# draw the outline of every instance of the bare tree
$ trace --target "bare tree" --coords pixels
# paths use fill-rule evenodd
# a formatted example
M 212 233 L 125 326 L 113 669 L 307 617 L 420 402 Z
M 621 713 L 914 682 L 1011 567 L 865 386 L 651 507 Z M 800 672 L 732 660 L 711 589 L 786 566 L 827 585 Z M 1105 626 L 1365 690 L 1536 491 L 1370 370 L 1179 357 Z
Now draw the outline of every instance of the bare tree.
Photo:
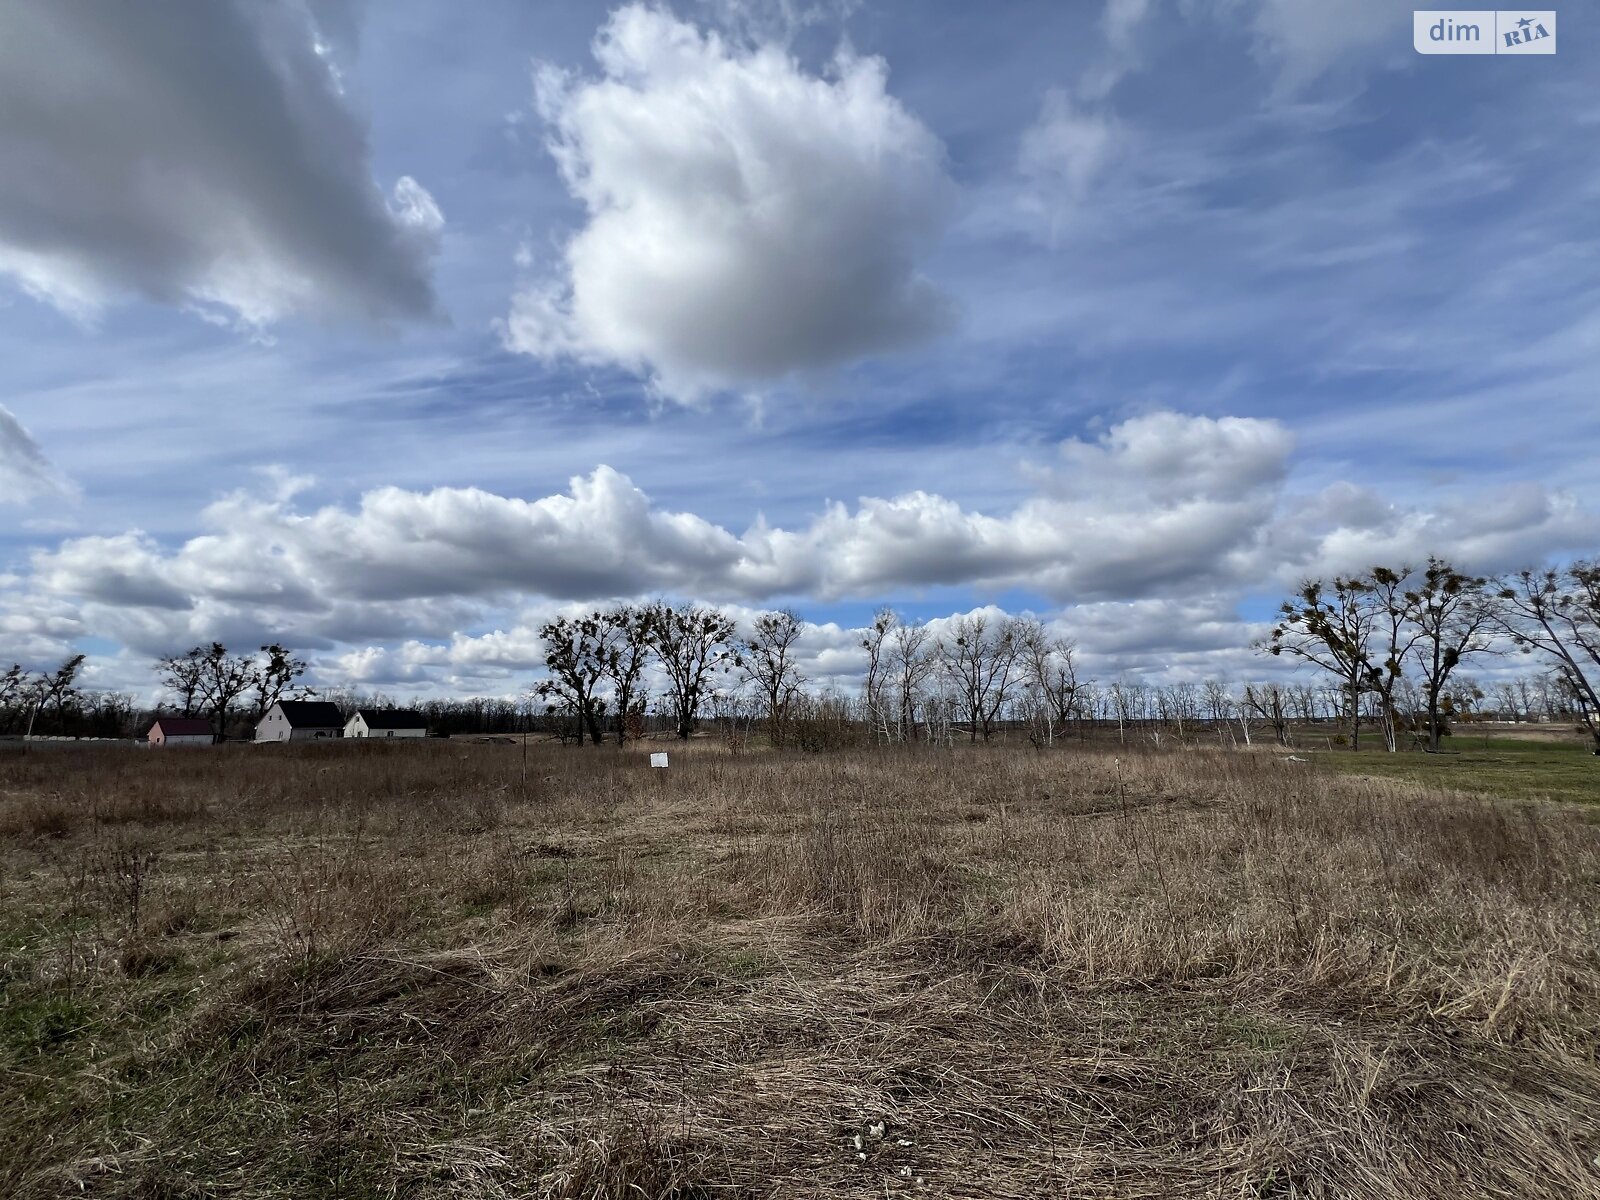
M 1228 724 L 1234 714 L 1236 707 L 1229 685 L 1217 679 L 1208 679 L 1202 682 L 1203 699 L 1207 716 L 1218 736 L 1219 742 L 1224 742 Z
M 985 614 L 977 613 L 956 618 L 938 645 L 944 672 L 961 702 L 961 710 L 967 721 L 969 741 L 991 739 L 997 717 L 1017 679 L 1016 669 L 1021 650 L 1015 623 L 1011 617 L 992 622 Z
M 608 655 L 607 640 L 611 629 L 601 613 L 593 612 L 575 619 L 562 616 L 542 626 L 539 633 L 545 649 L 545 666 L 550 675 L 535 686 L 535 693 L 549 704 L 552 710 L 560 709 L 572 715 L 577 727 L 577 737 L 580 745 L 586 733 L 594 745 L 602 744 L 603 736 L 601 718 L 605 709 L 605 702 L 598 692 L 605 678 Z
M 919 716 L 925 708 L 927 684 L 940 664 L 928 625 L 900 621 L 892 631 L 887 648 L 888 670 L 894 697 L 894 727 L 897 741 L 915 741 L 918 737 Z
M 32 712 L 27 733 L 32 734 L 35 721 L 39 713 L 54 708 L 58 732 L 66 733 L 66 714 L 68 706 L 74 703 L 78 695 L 76 681 L 80 670 L 87 657 L 83 654 L 77 654 L 66 658 L 54 672 L 42 674 L 34 678 Z
M 960 701 L 951 686 L 950 680 L 943 671 L 935 670 L 930 677 L 928 691 L 923 700 L 923 715 L 928 741 L 932 744 L 953 745 L 960 708 Z
M 1530 716 L 1526 702 L 1528 684 L 1525 679 L 1497 681 L 1492 688 L 1495 710 L 1500 720 L 1518 723 L 1528 720 Z
M 197 646 L 180 655 L 174 655 L 159 661 L 157 665 L 162 686 L 174 695 L 182 710 L 181 715 L 185 717 L 195 716 L 199 710 L 203 688 L 205 648 Z
M 1107 710 L 1105 693 L 1093 679 L 1080 683 L 1075 702 L 1075 709 L 1080 725 L 1080 735 L 1083 722 L 1093 723 L 1101 719 Z
M 1591 737 L 1594 753 L 1600 756 L 1600 560 L 1577 561 L 1562 569 L 1524 570 L 1498 584 L 1496 622 L 1524 652 L 1540 652 L 1552 663 L 1560 684 L 1577 709 L 1577 715 Z
M 1395 699 L 1397 687 L 1403 676 L 1405 662 L 1422 633 L 1415 623 L 1419 601 L 1418 593 L 1406 586 L 1416 570 L 1408 565 L 1395 570 L 1378 565 L 1362 580 L 1372 611 L 1373 653 L 1365 665 L 1365 686 L 1378 700 L 1380 723 L 1387 750 L 1392 753 L 1398 750 L 1398 717 Z
M 708 681 L 714 674 L 727 670 L 733 665 L 734 653 L 731 644 L 735 634 L 735 625 L 731 619 L 716 611 L 689 605 L 674 607 L 658 602 L 651 606 L 651 630 L 652 644 L 669 681 L 669 700 L 672 705 L 678 737 L 687 740 L 695 729 L 701 704 L 706 694 Z
M 1412 617 L 1419 633 L 1410 650 L 1419 665 L 1430 752 L 1439 751 L 1442 732 L 1441 703 L 1453 673 L 1464 659 L 1475 654 L 1492 653 L 1495 649 L 1494 629 L 1495 607 L 1485 592 L 1486 579 L 1464 575 L 1443 560 L 1431 556 L 1413 596 Z
M 1293 714 L 1308 725 L 1316 724 L 1321 718 L 1323 711 L 1323 691 L 1308 684 L 1301 683 L 1284 687 L 1288 706 Z M 1336 713 L 1340 710 L 1336 707 L 1332 710 Z
M 862 639 L 861 646 L 867 651 L 868 661 L 863 683 L 863 694 L 874 735 L 888 741 L 891 737 L 888 710 L 887 682 L 889 677 L 886 655 L 890 649 L 890 639 L 906 626 L 892 609 L 884 608 L 875 613 L 873 622 Z
M 806 625 L 793 610 L 783 609 L 762 614 L 754 621 L 750 635 L 740 640 L 736 647 L 736 663 L 743 677 L 759 691 L 765 703 L 769 737 L 774 747 L 782 748 L 790 704 L 806 681 L 795 660 L 796 645 Z
M 1118 723 L 1119 742 L 1126 743 L 1127 727 L 1135 717 L 1142 702 L 1142 685 L 1133 684 L 1125 680 L 1119 679 L 1112 682 L 1109 689 L 1108 698 Z
M 310 688 L 301 685 L 296 682 L 306 672 L 308 664 L 297 658 L 281 644 L 273 643 L 260 648 L 265 659 L 257 666 L 255 686 L 255 716 L 258 721 L 276 704 L 284 699 L 304 699 L 314 694 Z
M 1290 746 L 1287 695 L 1286 689 L 1275 683 L 1250 684 L 1245 687 L 1240 707 L 1241 721 L 1246 731 L 1246 741 L 1249 742 L 1247 715 L 1253 715 L 1269 724 L 1278 743 L 1283 746 Z
M 217 739 L 226 741 L 229 715 L 238 698 L 258 684 L 260 667 L 252 659 L 231 654 L 221 642 L 213 642 L 201 655 L 199 661 L 201 670 L 200 699 L 210 711 Z
M 1018 634 L 1022 676 L 1025 685 L 1036 694 L 1045 714 L 1044 731 L 1046 744 L 1052 744 L 1058 732 L 1064 732 L 1075 711 L 1079 687 L 1076 670 L 1075 645 L 1065 637 L 1051 637 L 1038 621 L 1029 621 L 1018 624 Z
M 651 618 L 649 609 L 631 605 L 613 607 L 601 617 L 608 630 L 604 639 L 603 672 L 613 691 L 617 739 L 619 746 L 626 741 L 630 722 L 641 715 L 645 700 L 641 681 L 651 653 Z
M 1523 717 L 1528 720 L 1536 720 L 1538 713 L 1538 701 L 1539 691 L 1538 682 L 1523 676 L 1517 680 L 1515 686 Z
M 33 676 L 18 663 L 13 663 L 0 678 L 0 729 L 10 730 L 21 724 L 20 715 L 26 708 L 33 689 Z
M 1305 582 L 1296 597 L 1280 606 L 1278 623 L 1261 649 L 1277 657 L 1286 653 L 1323 669 L 1337 680 L 1348 724 L 1351 749 L 1359 749 L 1360 699 L 1368 683 L 1374 614 L 1370 586 L 1364 579 L 1336 577 L 1330 587 L 1319 580 Z
M 762 712 L 763 700 L 752 691 L 748 679 L 739 679 L 731 686 L 708 686 L 704 700 L 709 710 L 711 723 L 732 752 L 740 752 L 747 745 L 756 722 Z
M 1565 720 L 1574 715 L 1574 699 L 1572 690 L 1563 677 L 1561 672 L 1552 667 L 1537 678 L 1534 687 L 1537 710 L 1543 720 L 1554 722 Z
M 1186 742 L 1189 728 L 1197 718 L 1199 711 L 1199 703 L 1194 684 L 1187 682 L 1181 682 L 1158 689 L 1155 693 L 1155 700 L 1162 723 L 1170 724 L 1180 743 Z

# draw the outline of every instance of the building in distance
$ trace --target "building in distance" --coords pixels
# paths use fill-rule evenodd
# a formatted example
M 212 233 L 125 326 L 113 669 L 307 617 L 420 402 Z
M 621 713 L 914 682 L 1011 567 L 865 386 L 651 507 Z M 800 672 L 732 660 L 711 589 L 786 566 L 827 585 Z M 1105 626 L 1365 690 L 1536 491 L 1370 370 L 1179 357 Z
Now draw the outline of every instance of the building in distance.
M 344 720 L 337 706 L 328 701 L 279 701 L 271 706 L 256 726 L 255 741 L 259 743 L 337 739 L 343 736 Z
M 210 721 L 202 718 L 184 717 L 161 717 L 154 722 L 147 734 L 147 743 L 152 746 L 210 746 L 215 739 Z
M 428 731 L 427 720 L 422 714 L 408 710 L 393 710 L 359 709 L 343 726 L 343 735 L 347 738 L 426 738 Z

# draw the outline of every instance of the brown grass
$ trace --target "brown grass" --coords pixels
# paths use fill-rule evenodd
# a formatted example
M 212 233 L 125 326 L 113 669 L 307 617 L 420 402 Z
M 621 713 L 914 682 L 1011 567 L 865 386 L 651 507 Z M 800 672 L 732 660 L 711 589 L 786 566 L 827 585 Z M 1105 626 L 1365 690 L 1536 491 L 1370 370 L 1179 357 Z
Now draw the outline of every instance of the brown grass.
M 0 758 L 0 1195 L 8 1197 L 883 1197 L 1482 1197 L 1600 1195 L 1600 831 L 1590 809 L 1501 804 L 1249 753 L 984 750 L 732 756 L 707 744 L 674 751 L 672 769 L 652 772 L 633 750 L 534 748 L 524 787 L 519 747 L 427 745 L 145 753 L 89 750 Z

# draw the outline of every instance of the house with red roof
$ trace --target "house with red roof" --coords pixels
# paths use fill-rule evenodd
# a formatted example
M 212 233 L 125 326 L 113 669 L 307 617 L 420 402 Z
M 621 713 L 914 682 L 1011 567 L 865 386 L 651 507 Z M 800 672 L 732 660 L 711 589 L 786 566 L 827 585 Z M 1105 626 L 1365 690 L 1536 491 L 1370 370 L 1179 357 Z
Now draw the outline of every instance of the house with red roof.
M 150 746 L 190 746 L 211 745 L 215 739 L 210 721 L 201 718 L 183 717 L 162 717 L 157 719 L 148 732 L 147 741 Z

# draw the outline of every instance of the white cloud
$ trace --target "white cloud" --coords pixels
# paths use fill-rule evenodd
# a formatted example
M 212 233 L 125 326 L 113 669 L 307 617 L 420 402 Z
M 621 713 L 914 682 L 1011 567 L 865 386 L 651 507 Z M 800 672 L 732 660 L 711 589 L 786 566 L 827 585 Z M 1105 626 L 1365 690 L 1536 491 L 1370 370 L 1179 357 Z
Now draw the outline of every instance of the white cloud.
M 42 498 L 73 496 L 77 490 L 46 458 L 37 443 L 9 409 L 0 404 L 0 505 L 22 505 Z
M 1413 55 L 1408 29 L 1411 10 L 1394 4 L 1391 0 L 1344 0 L 1339 4 L 1309 3 L 1304 0 L 1259 0 L 1253 24 L 1256 55 L 1277 70 L 1277 86 L 1281 92 L 1292 92 L 1309 84 L 1342 62 L 1388 51 L 1391 58 Z M 1234 9 L 1223 9 L 1225 19 L 1232 19 Z
M 1596 544 L 1600 523 L 1570 496 L 1529 484 L 1491 495 L 1447 496 L 1430 506 L 1403 505 L 1345 483 L 1306 496 L 1287 491 L 1292 438 L 1277 422 L 1156 412 L 1122 422 L 1092 440 L 1067 440 L 1052 460 L 1024 472 L 1033 492 L 1007 511 L 981 512 L 925 490 L 827 505 L 808 521 L 781 528 L 758 517 L 741 534 L 688 512 L 659 509 L 630 479 L 605 466 L 572 480 L 566 492 L 529 500 L 472 489 L 376 489 L 352 508 L 297 509 L 295 487 L 269 472 L 263 494 L 236 492 L 204 511 L 205 532 L 170 550 L 140 533 L 70 539 L 35 556 L 11 606 L 68 616 L 100 634 L 149 651 L 203 639 L 223 628 L 247 641 L 265 634 L 323 648 L 410 639 L 424 644 L 478 626 L 518 604 L 553 606 L 665 594 L 727 604 L 765 604 L 791 597 L 885 599 L 940 585 L 1029 592 L 1056 603 L 1154 602 L 1288 588 L 1307 575 L 1418 561 L 1431 552 L 1454 557 L 1467 570 L 1499 570 Z M 512 663 L 526 661 L 528 638 L 510 636 L 494 652 Z
M 1591 552 L 1600 538 L 1600 521 L 1571 494 L 1529 482 L 1478 491 L 1466 496 L 1452 496 L 1429 508 L 1397 505 L 1366 488 L 1339 482 L 1314 495 L 1292 501 L 1270 531 L 1267 552 L 1288 562 L 1305 564 L 1304 573 L 1355 573 L 1378 563 L 1418 565 L 1431 553 L 1443 553 L 1467 571 L 1495 571 L 1535 563 L 1561 551 Z
M 748 389 L 917 342 L 948 324 L 949 303 L 918 271 L 919 256 L 939 236 L 951 191 L 939 141 L 888 92 L 884 61 L 840 50 L 827 77 L 810 75 L 778 44 L 745 48 L 637 3 L 614 12 L 595 40 L 598 78 L 577 78 L 546 68 L 539 73 L 538 104 L 552 130 L 551 148 L 566 184 L 587 210 L 587 224 L 565 245 L 559 270 L 519 292 L 504 330 L 508 346 L 536 356 L 615 364 L 650 376 L 661 393 L 690 402 L 716 390 Z
M 1102 26 L 1111 49 L 1124 52 L 1131 49 L 1134 36 L 1149 14 L 1152 0 L 1108 0 L 1102 18 Z
M 170 0 L 154 5 L 52 0 L 11 0 L 0 8 L 0 267 L 31 293 L 82 319 L 128 293 L 257 325 L 295 314 L 378 319 L 427 317 L 436 309 L 428 271 L 442 219 L 430 195 L 409 176 L 399 180 L 390 206 L 370 176 L 365 128 L 346 100 L 306 6 L 293 0 Z M 330 18 L 345 6 L 322 2 L 317 10 Z
M 1600 521 L 1570 495 L 1529 483 L 1491 492 L 1441 492 L 1431 504 L 1403 503 L 1347 482 L 1309 493 L 1291 491 L 1292 438 L 1276 421 L 1154 412 L 1059 446 L 1053 456 L 1021 473 L 1030 493 L 1009 508 L 982 512 L 925 490 L 825 506 L 812 517 L 779 527 L 758 517 L 740 533 L 692 513 L 662 509 L 626 477 L 604 466 L 570 481 L 567 491 L 528 500 L 474 489 L 376 489 L 353 507 L 300 508 L 303 481 L 278 470 L 204 510 L 204 532 L 172 547 L 140 533 L 73 538 L 32 557 L 31 571 L 0 579 L 0 639 L 38 665 L 90 634 L 123 646 L 131 683 L 155 656 L 214 638 L 243 647 L 278 639 L 314 654 L 321 679 L 449 693 L 514 694 L 540 665 L 539 625 L 552 616 L 612 600 L 666 595 L 713 603 L 743 622 L 761 605 L 791 602 L 803 611 L 836 598 L 912 601 L 926 588 L 947 585 L 995 595 L 1015 590 L 1056 608 L 1055 627 L 1079 641 L 1086 673 L 1170 679 L 1260 675 L 1264 668 L 1248 647 L 1263 631 L 1237 613 L 1242 596 L 1290 590 L 1302 577 L 1408 563 L 1439 552 L 1471 571 L 1490 572 L 1592 548 L 1600 538 Z M 849 684 L 861 668 L 858 631 L 825 623 L 808 630 L 800 651 L 806 670 L 816 681 Z
M 1106 42 L 1106 52 L 1085 71 L 1079 83 L 1079 91 L 1086 99 L 1103 100 L 1137 64 L 1137 38 L 1151 11 L 1151 0 L 1108 0 L 1102 15 L 1101 26 Z
M 1295 441 L 1289 430 L 1277 421 L 1240 417 L 1199 418 L 1166 410 L 1135 417 L 1110 428 L 1096 443 L 1071 440 L 1061 443 L 1055 482 L 1080 494 L 1088 490 L 1132 492 L 1139 501 L 1174 502 L 1198 498 L 1239 499 L 1282 484 Z
M 1117 150 L 1117 136 L 1111 118 L 1102 113 L 1089 111 L 1076 104 L 1062 89 L 1051 89 L 1047 94 L 1036 122 L 1024 132 L 1019 149 L 1019 171 L 1050 200 L 1081 201 L 1096 177 Z

